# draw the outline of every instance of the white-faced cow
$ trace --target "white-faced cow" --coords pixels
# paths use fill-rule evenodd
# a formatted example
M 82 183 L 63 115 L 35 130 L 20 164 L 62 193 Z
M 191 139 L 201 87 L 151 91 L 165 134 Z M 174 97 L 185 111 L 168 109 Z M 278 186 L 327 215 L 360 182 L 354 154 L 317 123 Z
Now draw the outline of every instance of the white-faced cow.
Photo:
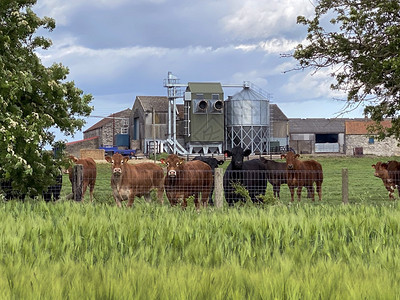
M 268 181 L 273 187 L 274 198 L 275 197 L 280 198 L 280 188 L 281 184 L 286 184 L 287 182 L 287 178 L 286 163 L 284 162 L 278 162 L 273 160 L 269 160 L 263 157 L 260 158 L 261 161 L 265 166 L 268 171 L 267 175 L 268 179 Z
M 307 197 L 312 199 L 314 202 L 314 182 L 316 185 L 316 190 L 318 194 L 320 202 L 322 199 L 322 193 L 323 173 L 321 164 L 314 160 L 306 160 L 302 161 L 298 159 L 299 155 L 289 151 L 286 155 L 281 155 L 281 158 L 286 158 L 287 178 L 287 182 L 291 195 L 291 201 L 294 202 L 294 189 L 297 187 L 298 202 L 301 200 L 301 194 L 303 186 L 307 189 L 308 192 Z
M 389 194 L 389 199 L 394 200 L 394 192 L 397 187 L 399 195 L 400 197 L 400 191 L 399 187 L 400 183 L 400 162 L 394 161 L 389 161 L 388 163 L 378 162 L 372 166 L 375 170 L 374 176 L 381 178 L 384 185 L 387 190 L 388 190 Z
M 96 181 L 97 173 L 96 163 L 91 157 L 85 158 L 77 158 L 73 156 L 69 156 L 70 160 L 76 164 L 79 164 L 83 166 L 83 174 L 82 197 L 82 202 L 87 188 L 89 185 L 90 197 L 90 201 L 93 202 L 93 193 Z M 70 181 L 72 185 L 72 194 L 68 195 L 67 199 L 73 199 L 74 190 L 73 177 L 74 177 L 73 170 L 72 166 L 68 169 L 69 177 Z
M 185 159 L 181 158 L 174 154 L 170 154 L 167 159 L 161 161 L 167 165 L 167 174 L 164 183 L 166 193 L 171 205 L 175 205 L 181 203 L 182 208 L 187 207 L 187 198 L 194 195 L 194 202 L 197 209 L 199 208 L 201 203 L 205 208 L 207 205 L 207 200 L 212 188 L 213 183 L 213 179 L 211 167 L 207 164 L 199 160 L 189 161 L 185 161 Z M 199 203 L 200 196 L 201 198 Z
M 231 206 L 239 200 L 244 201 L 244 197 L 238 194 L 235 187 L 237 183 L 241 185 L 248 190 L 250 198 L 254 203 L 261 202 L 257 197 L 259 195 L 264 195 L 267 187 L 267 173 L 265 165 L 258 159 L 244 161 L 244 157 L 250 156 L 251 150 L 244 150 L 240 147 L 234 147 L 231 151 L 227 150 L 223 153 L 228 157 L 232 157 L 231 163 L 228 166 L 224 174 L 223 181 L 225 198 L 229 205 Z
M 152 190 L 156 190 L 158 200 L 163 204 L 163 197 L 164 189 L 163 185 L 164 175 L 162 168 L 158 165 L 151 162 L 147 162 L 135 164 L 128 164 L 129 157 L 125 157 L 118 153 L 115 153 L 112 157 L 108 156 L 104 157 L 112 166 L 111 186 L 113 191 L 114 198 L 118 207 L 122 207 L 121 202 L 128 199 L 127 208 L 133 205 L 135 197 L 139 197 L 143 196 L 150 200 L 150 194 Z
M 208 164 L 211 168 L 214 177 L 214 172 L 216 168 L 224 163 L 224 160 L 219 160 L 213 157 L 199 156 L 197 156 L 192 159 L 194 160 L 199 160 Z M 209 196 L 208 204 L 212 206 L 214 205 L 212 197 L 214 189 L 214 179 L 213 182 L 211 190 Z

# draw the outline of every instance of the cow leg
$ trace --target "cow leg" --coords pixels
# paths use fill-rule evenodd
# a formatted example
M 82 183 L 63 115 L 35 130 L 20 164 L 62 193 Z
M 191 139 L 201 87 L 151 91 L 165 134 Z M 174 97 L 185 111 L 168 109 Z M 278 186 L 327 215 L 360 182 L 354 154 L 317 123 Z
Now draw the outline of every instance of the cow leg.
M 82 193 L 82 197 L 81 201 L 84 202 L 84 196 L 86 192 L 88 184 L 88 183 L 83 182 Z
M 129 198 L 128 202 L 127 207 L 131 207 L 133 205 L 136 194 L 134 193 L 132 189 L 131 189 L 129 193 Z
M 187 200 L 188 199 L 184 198 L 180 200 L 182 209 L 186 209 L 187 205 Z
M 277 184 L 273 184 L 273 194 L 275 198 L 279 198 L 280 194 L 279 196 L 280 190 L 280 186 Z
M 291 196 L 291 202 L 294 202 L 294 192 L 295 186 L 289 186 L 289 188 Z
M 316 185 L 316 189 L 318 194 L 319 200 L 320 201 L 322 201 L 322 187 L 321 182 L 317 182 Z
M 90 201 L 92 204 L 93 200 L 93 196 L 94 188 L 94 184 L 91 184 L 90 187 Z
M 113 193 L 114 199 L 116 203 L 117 207 L 121 208 L 122 206 L 121 201 L 121 197 L 117 189 L 118 188 L 113 188 Z
M 301 201 L 301 197 L 302 189 L 303 186 L 301 186 L 299 185 L 297 189 L 297 194 L 299 203 Z
M 209 198 L 209 193 L 203 192 L 202 191 L 201 198 L 201 202 L 202 206 L 206 208 L 208 204 Z
M 314 192 L 314 188 L 312 185 L 310 186 L 305 187 L 307 188 L 307 197 L 312 199 L 312 201 L 315 201 L 314 195 L 315 191 Z
M 161 204 L 165 203 L 164 202 L 164 190 L 162 188 L 158 187 L 157 190 L 157 197 Z
M 280 199 L 280 184 L 277 184 L 276 189 L 277 198 Z

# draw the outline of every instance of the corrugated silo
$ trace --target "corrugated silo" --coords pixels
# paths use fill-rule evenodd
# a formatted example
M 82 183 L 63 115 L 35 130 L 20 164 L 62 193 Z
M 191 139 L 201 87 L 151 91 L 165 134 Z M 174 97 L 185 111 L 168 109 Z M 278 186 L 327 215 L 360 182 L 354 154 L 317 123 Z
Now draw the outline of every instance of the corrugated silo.
M 269 99 L 265 96 L 246 85 L 241 91 L 228 98 L 225 102 L 225 125 L 226 129 L 225 133 L 226 149 L 231 149 L 236 146 L 240 146 L 244 149 L 250 149 L 254 153 L 269 153 L 270 131 L 270 114 Z

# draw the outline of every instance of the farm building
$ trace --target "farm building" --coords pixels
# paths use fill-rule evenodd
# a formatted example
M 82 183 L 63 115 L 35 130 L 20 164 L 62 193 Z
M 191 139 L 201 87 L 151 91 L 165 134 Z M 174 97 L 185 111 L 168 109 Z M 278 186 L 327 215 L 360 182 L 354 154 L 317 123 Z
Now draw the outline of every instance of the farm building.
M 345 120 L 345 147 L 344 151 L 346 155 L 356 155 L 369 154 L 385 156 L 396 156 L 400 155 L 400 148 L 397 141 L 393 138 L 387 138 L 382 141 L 378 141 L 374 136 L 368 133 L 367 127 L 373 124 L 371 120 L 365 119 L 358 119 L 354 120 Z M 380 124 L 386 128 L 391 126 L 391 120 L 385 120 Z
M 224 133 L 224 100 L 223 102 L 224 93 L 220 83 L 198 83 L 190 82 L 186 89 L 184 102 L 185 120 L 184 132 L 185 138 L 185 146 L 189 153 L 196 153 L 200 152 L 205 153 L 218 151 L 219 153 L 223 153 Z
M 337 153 L 349 155 L 361 155 L 365 154 L 376 155 L 400 155 L 400 149 L 397 145 L 397 141 L 392 138 L 387 138 L 383 141 L 379 141 L 374 137 L 368 133 L 367 126 L 373 124 L 370 119 L 351 119 L 347 118 L 321 119 L 289 119 L 289 127 L 290 147 L 298 153 L 310 154 L 311 153 Z M 390 120 L 385 120 L 382 125 L 388 127 L 390 126 Z
M 83 136 L 84 140 L 98 136 L 99 140 L 99 147 L 110 147 L 114 145 L 124 147 L 129 147 L 129 137 L 128 133 L 129 123 L 129 118 L 131 114 L 131 109 L 128 108 L 124 110 L 110 115 L 102 119 L 89 128 L 83 132 Z
M 168 100 L 166 96 L 136 96 L 131 112 L 129 126 L 130 130 L 129 130 L 131 142 L 131 149 L 139 149 L 145 153 L 153 152 L 154 141 L 158 153 L 164 151 L 164 142 L 167 136 L 168 112 Z M 180 139 L 183 139 L 183 105 L 177 105 L 177 134 Z
M 313 153 L 343 153 L 344 151 L 345 119 L 337 118 L 332 119 L 314 118 L 309 119 L 289 119 L 289 146 L 298 153 L 308 154 Z

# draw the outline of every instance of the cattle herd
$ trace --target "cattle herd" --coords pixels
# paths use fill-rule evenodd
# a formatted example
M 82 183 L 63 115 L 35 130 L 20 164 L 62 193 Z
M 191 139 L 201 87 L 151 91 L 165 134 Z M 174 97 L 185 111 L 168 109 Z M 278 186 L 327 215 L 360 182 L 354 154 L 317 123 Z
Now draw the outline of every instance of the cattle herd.
M 144 196 L 149 202 L 151 198 L 151 192 L 155 190 L 157 199 L 163 204 L 164 193 L 172 206 L 180 204 L 182 208 L 186 208 L 188 198 L 192 196 L 196 207 L 213 205 L 214 170 L 225 162 L 212 157 L 198 156 L 189 161 L 176 155 L 172 154 L 160 161 L 166 166 L 165 173 L 162 167 L 155 163 L 149 162 L 134 164 L 128 163 L 129 158 L 118 153 L 111 156 L 105 156 L 106 161 L 111 164 L 111 187 L 116 205 L 121 208 L 123 200 L 128 200 L 127 207 L 132 206 L 136 197 Z M 226 158 L 231 158 L 231 162 L 227 167 L 223 177 L 223 186 L 225 199 L 229 206 L 233 206 L 236 202 L 245 201 L 245 196 L 237 190 L 238 185 L 246 189 L 252 202 L 257 203 L 262 202 L 260 195 L 264 195 L 267 188 L 267 183 L 272 184 L 274 197 L 279 198 L 282 184 L 287 184 L 293 203 L 295 190 L 297 194 L 297 200 L 300 201 L 303 187 L 307 190 L 307 197 L 314 201 L 316 192 L 320 201 L 322 200 L 322 194 L 323 172 L 321 164 L 314 160 L 300 160 L 299 155 L 292 152 L 288 152 L 280 157 L 286 162 L 279 162 L 261 157 L 257 159 L 245 160 L 244 158 L 250 155 L 250 150 L 244 150 L 239 147 L 234 147 L 231 151 L 227 150 L 224 153 Z M 395 161 L 379 162 L 371 166 L 375 169 L 374 176 L 381 178 L 385 187 L 389 191 L 389 199 L 394 199 L 394 193 L 397 188 L 400 198 L 400 189 L 398 189 L 400 182 L 400 163 Z M 89 186 L 90 200 L 92 202 L 97 173 L 96 162 L 91 158 L 85 158 L 79 159 L 70 155 L 71 162 L 82 165 L 83 169 L 82 182 L 82 197 Z M 45 201 L 59 200 L 62 183 L 62 174 L 56 178 L 56 184 L 49 187 L 42 195 Z M 1 181 L 1 189 L 4 199 L 9 200 L 15 198 L 23 200 L 25 196 L 12 189 L 12 183 L 8 181 Z M 68 170 L 70 182 L 73 183 L 73 170 L 71 166 Z M 72 183 L 72 193 L 68 195 L 67 199 L 73 198 L 74 192 L 74 186 Z

